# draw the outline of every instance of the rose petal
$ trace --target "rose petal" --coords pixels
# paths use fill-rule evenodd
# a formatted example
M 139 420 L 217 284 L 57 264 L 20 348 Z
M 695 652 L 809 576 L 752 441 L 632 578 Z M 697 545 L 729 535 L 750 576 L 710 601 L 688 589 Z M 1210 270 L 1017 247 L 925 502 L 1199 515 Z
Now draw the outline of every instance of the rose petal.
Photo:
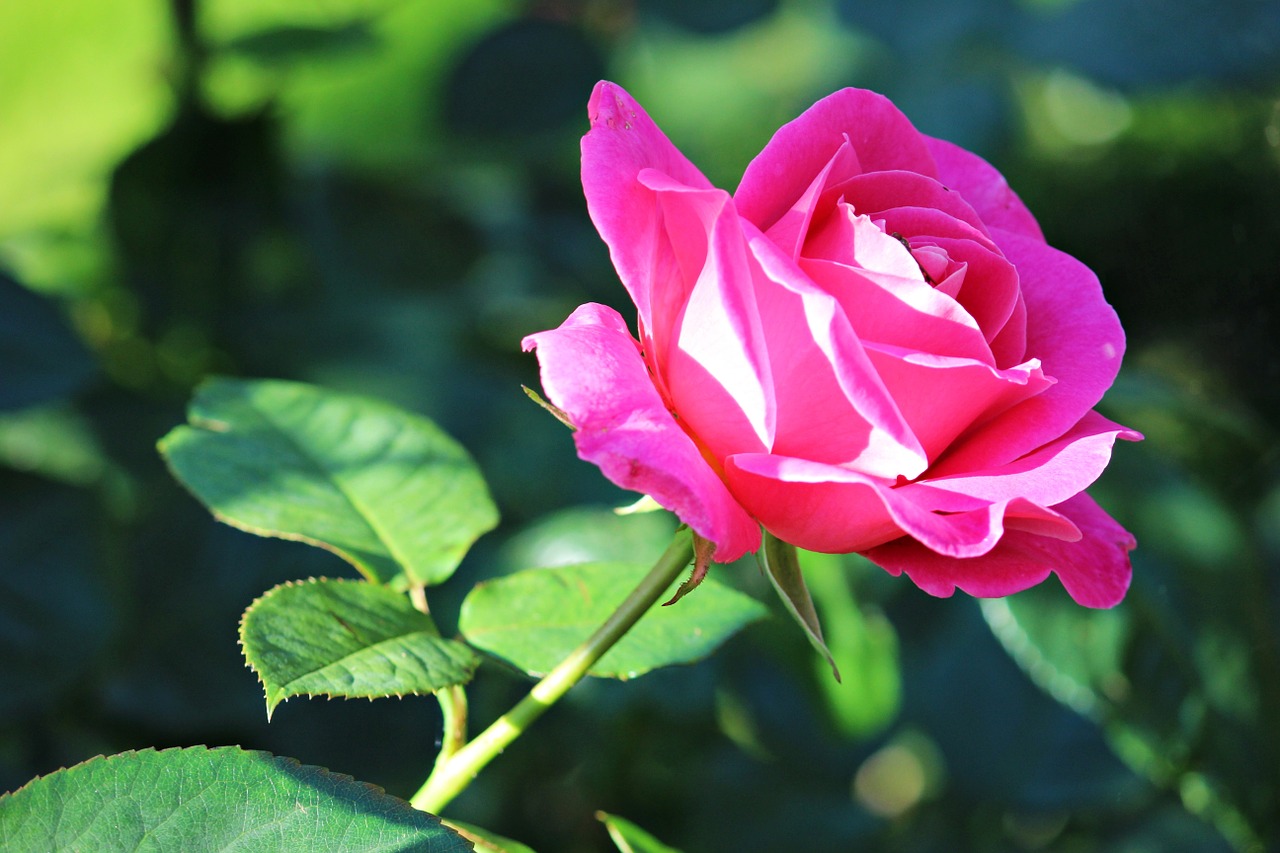
M 1095 412 L 1090 412 L 1068 432 L 1058 439 L 1019 459 L 998 468 L 943 477 L 934 477 L 931 473 L 917 482 L 902 487 L 917 503 L 940 511 L 964 511 L 989 502 L 1024 497 L 1042 506 L 1055 506 L 1087 488 L 1100 476 L 1110 459 L 1115 440 L 1120 437 L 1132 440 L 1140 437 L 1137 433 L 1111 421 Z
M 937 459 L 957 437 L 970 428 L 1001 413 L 1017 403 L 1041 393 L 1053 384 L 1035 361 L 1003 370 L 974 359 L 938 356 L 886 345 L 866 343 L 867 352 L 885 386 L 930 459 Z M 1006 499 L 1016 495 L 1002 495 Z
M 643 359 L 621 316 L 611 308 L 589 303 L 578 308 L 559 328 L 527 336 L 521 345 L 527 351 L 536 347 L 541 370 L 542 385 L 550 402 L 563 410 L 576 428 L 574 439 L 580 458 L 598 465 L 607 478 L 619 486 L 647 494 L 676 515 L 702 537 L 716 543 L 715 560 L 726 563 L 760 547 L 760 528 L 730 494 L 694 443 L 671 416 L 650 379 Z
M 979 556 L 993 549 L 1005 531 L 1003 522 L 1007 513 L 1020 518 L 1020 524 L 1066 538 L 1079 536 L 1074 525 L 1054 512 L 1019 498 L 957 513 L 935 513 L 913 502 L 907 493 L 893 488 L 891 483 L 840 467 L 779 455 L 741 454 L 725 459 L 726 481 L 741 505 L 779 538 L 808 550 L 836 553 L 868 550 L 904 533 L 931 549 L 949 556 Z
M 667 284 L 677 271 L 671 268 L 669 239 L 651 190 L 640 183 L 637 176 L 645 169 L 654 169 L 682 184 L 708 190 L 712 185 L 674 146 L 637 102 L 619 86 L 603 81 L 597 84 L 587 105 L 592 128 L 582 139 L 582 179 L 589 215 L 608 246 L 613 263 L 639 312 L 643 340 L 655 325 L 655 314 L 671 314 L 672 306 L 681 304 L 684 293 Z
M 905 537 L 864 552 L 868 558 L 894 575 L 904 572 L 923 590 L 939 597 L 949 597 L 957 588 L 978 597 L 999 597 L 1013 594 L 1040 583 L 1053 571 L 1075 602 L 1088 607 L 1109 608 L 1121 602 L 1129 585 L 1132 572 L 1128 554 L 1136 545 L 1136 540 L 1083 492 L 1054 508 L 1075 523 L 1083 536 L 1075 543 L 1009 529 L 996 547 L 987 555 L 971 559 L 946 558 Z
M 755 302 L 753 266 L 740 223 L 727 193 L 719 190 L 692 190 L 655 171 L 645 170 L 640 181 L 655 192 L 675 266 L 679 269 L 679 290 L 685 294 L 682 310 L 668 317 L 658 317 L 652 333 L 657 367 L 679 417 L 715 459 L 736 452 L 763 451 L 773 443 L 775 406 L 768 354 Z
M 950 189 L 955 191 L 977 212 L 988 227 L 999 228 L 1043 241 L 1044 237 L 1034 217 L 996 169 L 980 157 L 947 141 L 925 136 L 925 141 L 937 165 L 939 180 Z
M 810 281 L 796 264 L 749 224 L 745 224 L 751 250 L 759 266 L 756 290 L 759 310 L 770 359 L 777 410 L 777 427 L 772 452 L 847 465 L 872 476 L 913 478 L 924 471 L 929 460 L 876 373 L 863 346 L 834 297 Z
M 843 89 L 819 101 L 797 118 L 780 128 L 761 152 L 748 166 L 734 196 L 735 203 L 743 216 L 766 232 L 811 185 L 813 179 L 832 158 L 834 153 L 847 139 L 863 172 L 906 170 L 936 178 L 936 168 L 923 138 L 906 117 L 885 97 L 867 90 Z
M 809 235 L 802 249 L 803 257 L 833 261 L 852 267 L 913 280 L 924 286 L 925 282 L 919 265 L 910 251 L 901 241 L 886 233 L 867 216 L 857 213 L 852 205 L 840 202 L 832 211 Z
M 816 176 L 805 191 L 782 216 L 766 230 L 767 236 L 780 250 L 794 258 L 799 257 L 808 235 L 815 216 L 821 207 L 825 214 L 834 205 L 823 201 L 829 182 L 847 174 L 857 174 L 859 167 L 851 146 L 846 140 L 836 150 L 831 159 Z
M 994 229 L 993 233 L 1004 252 L 1018 269 L 1027 314 L 1026 355 L 1040 359 L 1045 374 L 1058 379 L 1056 386 L 1016 406 L 957 443 L 930 468 L 933 475 L 942 476 L 999 467 L 1030 452 L 1066 433 L 1092 409 L 1115 379 L 1125 348 L 1125 336 L 1114 311 L 1106 302 L 1095 274 L 1077 260 L 1032 238 Z
M 838 301 L 858 337 L 864 341 L 994 364 L 989 347 L 972 317 L 954 300 L 922 280 L 902 278 L 858 269 L 830 261 L 802 259 L 801 267 L 810 278 Z
M 981 217 L 958 192 L 954 192 L 936 179 L 913 172 L 901 171 L 885 171 L 861 174 L 832 187 L 827 193 L 838 193 L 860 213 L 869 215 L 873 219 L 880 218 L 884 211 L 905 207 L 935 210 L 962 222 L 985 235 L 986 227 Z

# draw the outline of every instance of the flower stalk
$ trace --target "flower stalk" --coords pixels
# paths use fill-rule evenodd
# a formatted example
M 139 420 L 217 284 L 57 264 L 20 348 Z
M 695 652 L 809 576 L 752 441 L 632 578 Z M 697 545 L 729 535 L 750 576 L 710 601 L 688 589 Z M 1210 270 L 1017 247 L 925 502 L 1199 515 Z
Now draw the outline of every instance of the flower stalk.
M 691 532 L 682 529 L 640 583 L 594 633 L 540 680 L 522 700 L 472 740 L 448 756 L 440 755 L 430 776 L 410 801 L 415 808 L 437 814 L 472 782 L 481 770 L 526 730 L 539 717 L 585 676 L 590 668 L 631 629 L 642 616 L 652 608 L 693 559 L 694 550 Z

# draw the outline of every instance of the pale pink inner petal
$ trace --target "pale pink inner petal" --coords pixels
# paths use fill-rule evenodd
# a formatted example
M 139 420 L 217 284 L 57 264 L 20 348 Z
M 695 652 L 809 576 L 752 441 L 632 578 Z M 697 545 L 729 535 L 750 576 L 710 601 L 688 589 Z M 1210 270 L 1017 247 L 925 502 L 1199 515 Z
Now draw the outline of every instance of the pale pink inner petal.
M 822 289 L 836 298 L 860 340 L 993 364 L 989 347 L 975 321 L 956 301 L 919 278 L 911 279 L 876 273 L 825 260 L 802 259 L 801 268 Z
M 926 455 L 880 380 L 840 305 L 831 295 L 810 282 L 801 269 L 757 231 L 750 236 L 750 246 L 760 267 L 756 287 L 759 311 L 769 349 L 778 417 L 773 451 L 849 465 L 868 474 L 890 478 L 918 476 L 928 464 Z
M 835 261 L 846 265 L 912 280 L 924 285 L 924 278 L 919 265 L 907 247 L 899 240 L 888 234 L 867 216 L 856 213 L 852 205 L 840 202 L 808 236 L 802 249 L 803 257 Z

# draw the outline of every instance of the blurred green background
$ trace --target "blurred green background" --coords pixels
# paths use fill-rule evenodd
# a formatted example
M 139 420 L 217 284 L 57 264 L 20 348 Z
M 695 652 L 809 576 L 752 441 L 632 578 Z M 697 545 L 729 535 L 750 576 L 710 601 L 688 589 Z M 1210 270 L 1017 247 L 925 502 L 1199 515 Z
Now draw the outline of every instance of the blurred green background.
M 630 557 L 667 536 L 661 518 L 636 519 L 618 536 L 574 539 L 604 522 L 587 509 L 630 501 L 574 455 L 569 435 L 519 391 L 537 372 L 518 342 L 590 299 L 624 308 L 625 298 L 584 210 L 576 165 L 590 87 L 603 76 L 625 85 L 712 180 L 728 189 L 777 126 L 840 85 L 873 87 L 892 97 L 923 131 L 959 142 L 994 161 L 1037 215 L 1050 241 L 1096 269 L 1130 336 L 1126 367 L 1103 409 L 1149 438 L 1121 448 L 1095 495 L 1138 536 L 1133 590 L 1118 610 L 1092 613 L 1073 606 L 1055 581 L 1006 601 L 936 600 L 854 558 L 811 557 L 806 568 L 846 681 L 838 687 L 779 608 L 709 661 L 624 683 L 586 683 L 491 767 L 450 812 L 547 852 L 607 849 L 595 809 L 623 815 L 685 851 L 1280 850 L 1280 169 L 1280 3 L 1255 0 L 330 0 L 8 1 L 0 5 L 0 790 L 97 754 L 150 746 L 233 743 L 275 751 L 410 795 L 430 766 L 441 721 L 430 697 L 376 703 L 293 700 L 267 726 L 261 691 L 235 646 L 238 614 L 273 583 L 312 575 L 353 576 L 341 560 L 301 545 L 257 539 L 217 524 L 166 473 L 153 444 L 181 420 L 192 386 L 208 373 L 299 379 L 382 397 L 434 418 L 478 457 L 505 517 L 432 602 L 445 627 L 477 579 L 574 554 Z M 495 666 L 481 670 L 472 709 L 484 724 L 528 686 Z M 717 574 L 769 600 L 750 561 Z

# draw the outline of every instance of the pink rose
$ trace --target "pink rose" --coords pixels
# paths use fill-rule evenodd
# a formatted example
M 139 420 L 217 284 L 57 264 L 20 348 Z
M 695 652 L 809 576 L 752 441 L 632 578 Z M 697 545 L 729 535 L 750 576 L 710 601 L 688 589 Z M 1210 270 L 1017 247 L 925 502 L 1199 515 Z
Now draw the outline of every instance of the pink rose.
M 582 176 L 588 210 L 638 311 L 638 342 L 616 310 L 594 303 L 580 306 L 559 328 L 527 336 L 524 349 L 537 348 L 545 394 L 574 424 L 577 452 L 619 486 L 650 495 L 715 546 L 714 560 L 725 563 L 760 548 L 761 528 L 803 549 L 836 553 L 857 552 L 935 595 L 1003 596 L 1033 586 L 1055 571 L 1075 601 L 1095 608 L 1115 605 L 1127 591 L 1134 538 L 1083 492 L 1107 466 L 1115 439 L 1142 436 L 1091 411 L 1117 375 L 1125 345 L 1123 331 L 1094 274 L 1079 261 L 1047 245 L 1036 221 L 994 168 L 971 152 L 919 133 L 886 98 L 866 90 L 839 90 L 778 131 L 748 167 L 735 195 L 713 187 L 621 87 L 602 81 L 588 104 L 592 130 L 582 140 Z

